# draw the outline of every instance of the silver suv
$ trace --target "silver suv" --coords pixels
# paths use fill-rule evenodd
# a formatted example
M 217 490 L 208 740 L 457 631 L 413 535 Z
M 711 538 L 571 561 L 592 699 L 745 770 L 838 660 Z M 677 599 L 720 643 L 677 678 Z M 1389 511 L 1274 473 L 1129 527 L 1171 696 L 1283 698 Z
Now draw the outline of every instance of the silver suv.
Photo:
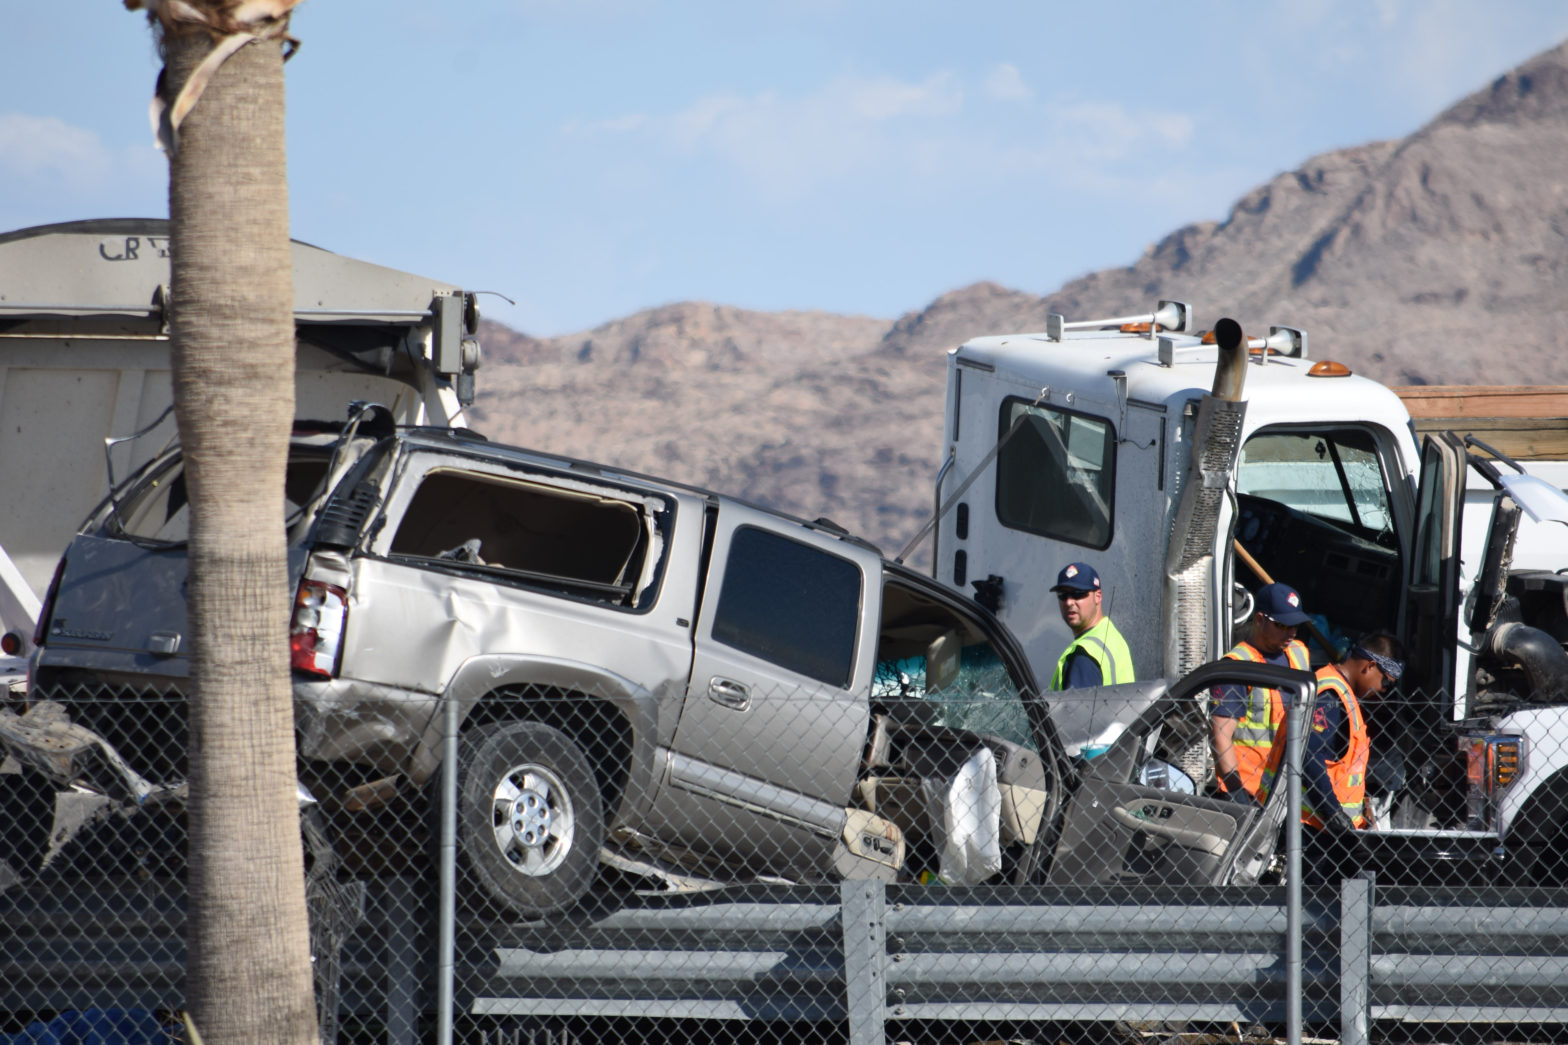
M 441 768 L 446 710 L 460 723 L 457 841 L 462 864 L 483 895 L 525 916 L 560 910 L 581 899 L 606 865 L 641 875 L 703 879 L 939 876 L 957 882 L 1037 879 L 1050 866 L 1086 868 L 1055 853 L 1064 823 L 1085 853 L 1105 849 L 1104 830 L 1129 831 L 1099 803 L 1065 816 L 1064 803 L 1084 764 L 1067 757 L 1016 640 L 983 608 L 820 520 L 812 524 L 695 488 L 491 443 L 464 430 L 395 430 L 384 413 L 369 409 L 340 431 L 297 435 L 289 475 L 291 565 L 298 585 L 290 642 L 302 780 L 347 832 L 364 813 L 428 796 Z M 95 732 L 140 778 L 167 789 L 183 779 L 186 500 L 178 450 L 154 461 L 98 508 L 66 551 L 48 601 L 32 668 L 33 695 L 63 701 L 74 722 Z M 1205 856 L 1182 873 L 1189 879 L 1225 878 L 1229 840 L 1258 819 L 1234 806 L 1168 794 L 1163 817 L 1199 817 Z M 1127 749 L 1119 795 L 1138 802 L 1151 743 Z M 1109 706 L 1088 701 L 1054 709 L 1064 721 Z M 1150 705 L 1165 689 L 1157 682 L 1128 697 Z

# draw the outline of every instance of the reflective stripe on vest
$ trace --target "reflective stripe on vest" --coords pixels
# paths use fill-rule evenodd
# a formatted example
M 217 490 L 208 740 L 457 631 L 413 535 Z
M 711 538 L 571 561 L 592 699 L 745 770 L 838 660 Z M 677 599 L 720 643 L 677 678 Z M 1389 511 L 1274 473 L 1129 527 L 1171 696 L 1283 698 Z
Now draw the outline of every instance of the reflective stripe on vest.
M 1365 826 L 1365 775 L 1370 753 L 1370 737 L 1359 703 L 1347 681 L 1336 665 L 1327 665 L 1316 672 L 1319 693 L 1326 689 L 1337 696 L 1346 712 L 1349 736 L 1345 754 L 1324 764 L 1328 777 L 1341 807 L 1358 828 Z M 1267 767 L 1264 773 L 1260 797 L 1265 798 L 1271 789 L 1283 760 L 1285 744 L 1281 735 L 1271 751 Z M 1303 787 L 1301 817 L 1303 824 L 1321 829 L 1325 826 L 1318 812 L 1312 805 L 1310 789 Z
M 1244 788 L 1255 796 L 1259 794 L 1276 733 L 1284 719 L 1284 707 L 1281 691 L 1254 685 L 1247 690 L 1244 715 L 1239 719 L 1232 735 L 1232 749 L 1236 758 L 1237 772 Z M 1283 651 L 1290 667 L 1304 671 L 1310 670 L 1308 652 L 1304 644 L 1296 640 L 1289 640 Z M 1228 659 L 1267 664 L 1269 659 L 1249 643 L 1242 642 L 1224 656 Z M 1216 764 L 1216 780 L 1219 780 L 1219 768 Z
M 1108 616 L 1103 616 L 1097 624 L 1071 642 L 1059 659 L 1049 688 L 1054 691 L 1065 689 L 1065 669 L 1067 662 L 1074 653 L 1081 649 L 1093 659 L 1100 669 L 1102 684 L 1109 685 L 1122 684 L 1135 681 L 1130 649 L 1117 628 Z
M 1253 748 L 1270 748 L 1283 716 L 1283 703 L 1281 690 L 1255 686 L 1247 690 L 1245 714 L 1238 722 L 1232 741 L 1234 745 Z M 1290 640 L 1283 650 L 1289 666 L 1295 670 L 1310 671 L 1308 655 L 1305 645 L 1297 640 Z M 1229 659 L 1243 660 L 1255 663 L 1268 663 L 1267 657 L 1250 644 L 1243 642 L 1224 656 Z M 1260 756 L 1256 772 L 1261 773 L 1264 759 Z

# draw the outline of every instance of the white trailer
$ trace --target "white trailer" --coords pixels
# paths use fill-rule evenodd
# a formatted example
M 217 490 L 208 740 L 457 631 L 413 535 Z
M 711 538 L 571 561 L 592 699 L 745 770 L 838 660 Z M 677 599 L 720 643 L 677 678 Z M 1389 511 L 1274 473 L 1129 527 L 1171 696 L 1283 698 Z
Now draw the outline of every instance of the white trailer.
M 79 524 L 108 491 L 110 469 L 122 479 L 173 439 L 167 306 L 171 296 L 167 221 L 151 219 L 103 219 L 42 226 L 0 234 L 0 485 L 6 508 L 0 515 L 0 619 L 7 657 L 24 659 L 32 645 L 33 619 L 62 551 Z M 385 404 L 399 424 L 465 425 L 463 406 L 472 401 L 479 351 L 474 295 L 450 284 L 358 261 L 297 241 L 292 244 L 297 339 L 296 416 L 300 425 L 341 425 L 353 400 Z

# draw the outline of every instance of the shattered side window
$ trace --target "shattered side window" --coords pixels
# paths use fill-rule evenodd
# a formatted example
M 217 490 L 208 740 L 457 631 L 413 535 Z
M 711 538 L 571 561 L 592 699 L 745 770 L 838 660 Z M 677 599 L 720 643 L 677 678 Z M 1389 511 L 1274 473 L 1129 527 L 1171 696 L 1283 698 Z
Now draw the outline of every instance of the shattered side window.
M 456 469 L 436 468 L 425 474 L 397 525 L 390 547 L 391 557 L 449 564 L 451 569 L 518 581 L 573 596 L 639 609 L 653 582 L 663 540 L 652 506 L 632 496 L 582 483 L 554 483 L 510 478 Z
M 957 672 L 936 686 L 928 659 L 924 655 L 878 661 L 873 681 L 873 704 L 880 698 L 917 699 L 930 702 L 935 706 L 931 726 L 964 730 L 976 734 L 998 736 L 1035 751 L 1036 747 L 1028 715 L 1017 686 L 1000 657 L 989 644 L 965 646 L 959 656 Z
M 884 585 L 883 612 L 872 689 L 872 703 L 898 712 L 918 708 L 918 718 L 928 725 L 998 736 L 1031 749 L 1037 749 L 1019 680 L 975 619 L 904 585 L 892 582 Z
M 1008 527 L 1099 549 L 1107 547 L 1111 541 L 1115 482 L 1115 433 L 1110 421 L 1009 398 L 1002 407 L 998 437 L 1002 442 L 997 458 L 996 510 L 999 521 Z

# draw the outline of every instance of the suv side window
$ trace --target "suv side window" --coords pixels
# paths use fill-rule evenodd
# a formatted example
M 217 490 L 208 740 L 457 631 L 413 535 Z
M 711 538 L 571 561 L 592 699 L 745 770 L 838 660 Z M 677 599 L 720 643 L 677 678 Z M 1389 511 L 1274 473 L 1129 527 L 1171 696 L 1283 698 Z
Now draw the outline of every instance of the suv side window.
M 712 630 L 715 641 L 828 684 L 846 687 L 852 678 L 862 597 L 860 570 L 854 563 L 816 548 L 755 527 L 739 527 L 732 538 Z
M 541 482 L 507 478 L 457 469 L 434 468 L 423 477 L 398 525 L 389 549 L 391 558 L 439 563 L 461 572 L 480 572 L 498 579 L 512 579 L 565 594 L 637 609 L 652 588 L 647 569 L 650 547 L 657 546 L 653 524 L 642 504 L 606 497 L 606 491 L 563 488 Z
M 996 513 L 1004 526 L 1098 549 L 1109 546 L 1112 534 L 1115 479 L 1115 429 L 1108 420 L 1045 406 L 1037 406 L 1019 398 L 1008 398 L 1001 407 L 999 439 L 1005 440 L 997 456 Z

